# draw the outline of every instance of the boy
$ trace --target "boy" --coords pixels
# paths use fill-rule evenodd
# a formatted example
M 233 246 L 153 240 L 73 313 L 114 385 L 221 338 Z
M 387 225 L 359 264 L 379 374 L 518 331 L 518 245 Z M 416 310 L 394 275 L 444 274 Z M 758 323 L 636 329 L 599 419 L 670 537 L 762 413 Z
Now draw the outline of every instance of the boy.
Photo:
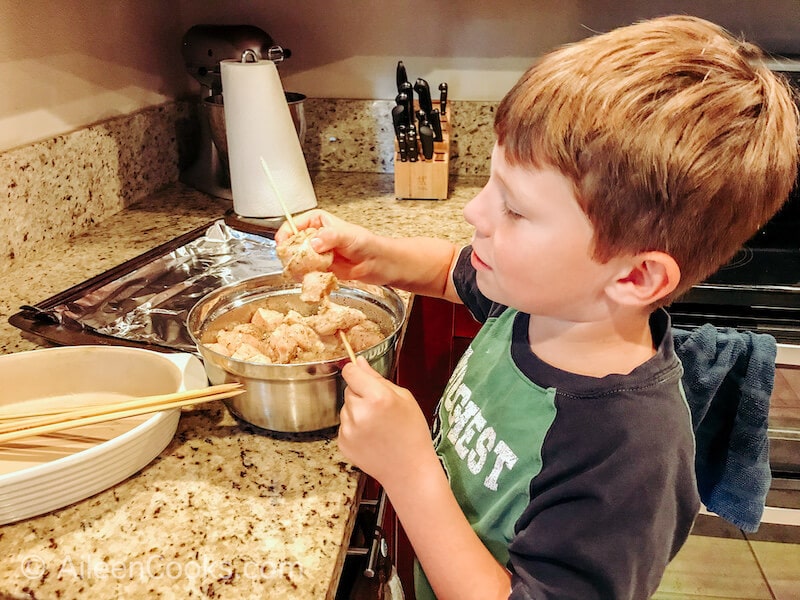
M 694 472 L 694 439 L 667 313 L 661 308 L 723 264 L 783 204 L 797 175 L 798 113 L 786 86 L 762 66 L 753 66 L 755 51 L 708 22 L 689 17 L 665 17 L 623 28 L 558 49 L 530 69 L 499 104 L 495 123 L 496 141 L 488 185 L 463 209 L 466 220 L 476 229 L 471 245 L 461 250 L 442 240 L 383 238 L 319 210 L 298 217 L 297 226 L 321 228 L 312 244 L 317 251 L 334 253 L 333 271 L 340 278 L 387 284 L 465 304 L 483 326 L 456 369 L 438 407 L 433 446 L 423 415 L 409 392 L 378 376 L 362 358 L 342 370 L 347 385 L 338 442 L 345 457 L 382 483 L 410 539 L 419 562 L 417 598 L 473 598 L 647 598 L 656 590 L 665 568 L 686 539 L 700 507 Z

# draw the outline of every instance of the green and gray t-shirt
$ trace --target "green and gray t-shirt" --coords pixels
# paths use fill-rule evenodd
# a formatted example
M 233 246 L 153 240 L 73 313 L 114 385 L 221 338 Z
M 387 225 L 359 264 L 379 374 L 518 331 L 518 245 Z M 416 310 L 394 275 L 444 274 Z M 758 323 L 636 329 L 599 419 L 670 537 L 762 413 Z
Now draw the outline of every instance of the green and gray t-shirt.
M 484 324 L 456 368 L 441 398 L 434 427 L 434 443 L 455 495 L 473 529 L 494 556 L 512 572 L 512 599 L 636 599 L 649 597 L 657 587 L 668 562 L 685 541 L 700 507 L 694 472 L 694 441 L 690 415 L 680 384 L 682 368 L 674 352 L 667 313 L 658 310 L 650 321 L 657 355 L 628 374 L 594 378 L 561 371 L 540 360 L 530 350 L 527 334 L 530 315 L 490 302 L 478 292 L 466 248 L 453 275 L 460 296 L 475 317 Z M 418 568 L 416 586 L 418 600 L 434 597 L 422 573 Z

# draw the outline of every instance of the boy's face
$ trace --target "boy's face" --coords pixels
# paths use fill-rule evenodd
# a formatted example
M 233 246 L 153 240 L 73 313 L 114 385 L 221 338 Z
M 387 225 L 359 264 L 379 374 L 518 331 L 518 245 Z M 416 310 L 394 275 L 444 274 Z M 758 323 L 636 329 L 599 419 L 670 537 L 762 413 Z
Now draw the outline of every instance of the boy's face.
M 620 270 L 621 264 L 615 259 L 602 265 L 591 258 L 593 227 L 576 200 L 570 180 L 553 168 L 536 169 L 530 166 L 512 166 L 507 163 L 501 146 L 495 145 L 492 157 L 491 177 L 486 186 L 464 209 L 465 219 L 475 228 L 471 261 L 477 272 L 477 284 L 482 293 L 493 301 L 536 315 L 577 322 L 592 320 L 608 310 L 602 289 Z

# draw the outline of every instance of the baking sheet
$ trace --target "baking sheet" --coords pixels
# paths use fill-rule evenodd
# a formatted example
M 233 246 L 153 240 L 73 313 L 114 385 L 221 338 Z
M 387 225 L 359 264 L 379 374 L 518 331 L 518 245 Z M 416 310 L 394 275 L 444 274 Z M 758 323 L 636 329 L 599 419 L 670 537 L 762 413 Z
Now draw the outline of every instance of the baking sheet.
M 209 226 L 195 238 L 155 256 L 103 282 L 54 301 L 23 308 L 23 314 L 9 320 L 14 325 L 48 338 L 48 321 L 52 329 L 64 328 L 72 332 L 79 331 L 90 338 L 96 336 L 186 352 L 197 351 L 185 326 L 188 310 L 207 293 L 221 286 L 247 278 L 282 271 L 282 266 L 276 254 L 275 241 L 265 235 L 239 230 L 220 219 Z

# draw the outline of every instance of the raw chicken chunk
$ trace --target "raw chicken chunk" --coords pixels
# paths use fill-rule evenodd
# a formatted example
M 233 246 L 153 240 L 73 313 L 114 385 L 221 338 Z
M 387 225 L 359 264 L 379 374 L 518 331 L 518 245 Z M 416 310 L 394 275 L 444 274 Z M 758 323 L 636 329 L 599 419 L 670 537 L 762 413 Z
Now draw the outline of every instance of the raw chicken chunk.
M 207 348 L 217 353 L 228 356 L 231 354 L 226 346 L 220 343 L 215 342 L 213 343 L 208 343 L 204 344 Z
M 333 252 L 327 252 L 322 254 L 318 253 L 311 247 L 310 240 L 317 232 L 317 228 L 308 228 L 291 236 L 281 243 L 277 245 L 276 250 L 279 258 L 284 266 L 284 271 L 288 276 L 297 281 L 301 280 L 305 274 L 315 271 L 326 271 L 331 265 L 333 261 Z
M 369 348 L 376 345 L 382 341 L 385 337 L 382 333 L 379 326 L 373 321 L 365 320 L 355 325 L 346 331 L 347 338 L 356 353 L 357 352 Z
M 231 330 L 222 330 L 218 332 L 216 342 L 226 349 L 225 355 L 231 356 L 236 352 L 239 347 L 246 344 L 256 349 L 263 354 L 262 347 L 262 338 L 254 332 L 247 330 L 246 326 L 251 324 L 241 324 L 236 326 Z
M 315 315 L 307 317 L 306 320 L 311 327 L 320 335 L 334 335 L 340 330 L 347 330 L 364 321 L 366 317 L 363 312 L 357 309 L 333 303 L 328 303 L 320 308 L 319 312 Z
M 298 355 L 305 353 L 320 353 L 324 352 L 324 346 L 318 334 L 310 327 L 301 323 L 294 323 L 290 324 L 284 323 L 276 328 L 267 341 L 268 355 L 273 358 L 275 363 L 286 363 L 297 362 Z
M 271 332 L 284 321 L 284 315 L 278 311 L 261 307 L 259 307 L 253 315 L 250 322 L 255 326 L 266 332 Z
M 262 364 L 270 364 L 272 361 L 258 349 L 247 343 L 242 343 L 231 356 L 231 358 L 244 361 Z

